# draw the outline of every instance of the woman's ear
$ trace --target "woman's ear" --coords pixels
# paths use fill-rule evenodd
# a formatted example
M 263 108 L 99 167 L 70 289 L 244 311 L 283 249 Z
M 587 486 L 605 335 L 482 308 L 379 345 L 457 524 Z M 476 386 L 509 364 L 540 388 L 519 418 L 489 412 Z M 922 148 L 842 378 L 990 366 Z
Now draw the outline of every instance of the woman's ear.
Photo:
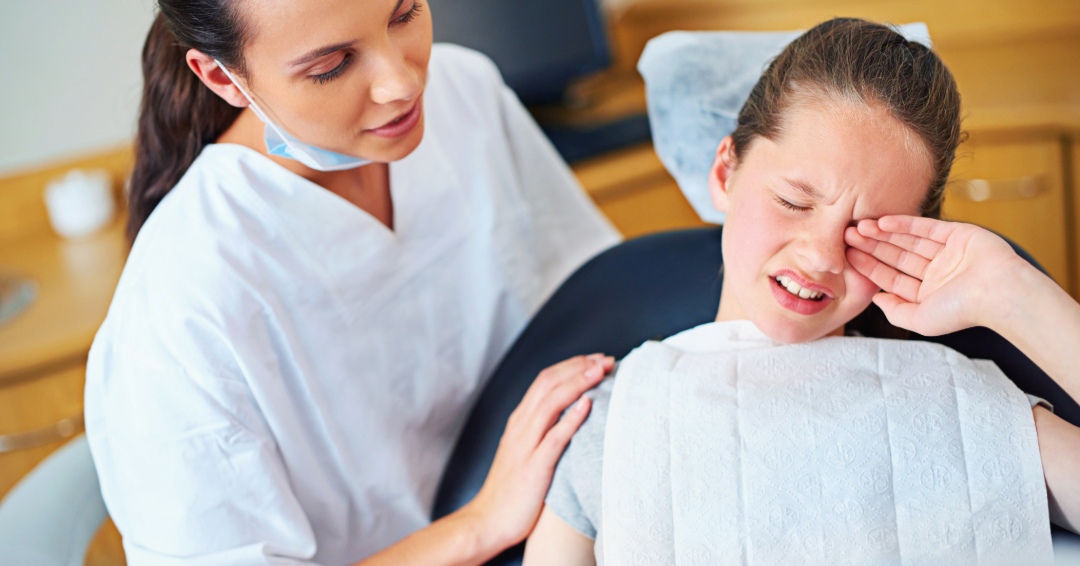
M 218 64 L 214 59 L 194 49 L 189 49 L 186 55 L 186 61 L 189 67 L 208 88 L 232 106 L 242 108 L 249 106 L 249 101 Z
M 729 182 L 734 171 L 736 162 L 736 158 L 734 148 L 733 139 L 729 134 L 719 144 L 714 161 L 709 173 L 708 184 L 714 205 L 718 211 L 726 213 L 729 207 Z

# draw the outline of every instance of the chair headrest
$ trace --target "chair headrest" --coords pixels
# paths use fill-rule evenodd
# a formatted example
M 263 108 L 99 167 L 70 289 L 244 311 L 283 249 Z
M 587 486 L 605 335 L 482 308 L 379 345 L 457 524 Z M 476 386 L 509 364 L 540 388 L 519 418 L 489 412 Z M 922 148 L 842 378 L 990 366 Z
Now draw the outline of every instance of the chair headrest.
M 654 38 L 648 43 L 638 64 L 638 70 L 645 79 L 650 123 L 655 148 L 662 162 L 676 180 L 685 196 L 703 221 L 718 224 L 724 223 L 724 214 L 714 209 L 708 189 L 707 177 L 720 141 L 735 129 L 739 111 L 770 61 L 803 32 L 743 32 L 721 31 L 717 32 L 670 32 Z M 894 28 L 909 40 L 931 45 L 927 26 L 923 23 L 912 23 Z

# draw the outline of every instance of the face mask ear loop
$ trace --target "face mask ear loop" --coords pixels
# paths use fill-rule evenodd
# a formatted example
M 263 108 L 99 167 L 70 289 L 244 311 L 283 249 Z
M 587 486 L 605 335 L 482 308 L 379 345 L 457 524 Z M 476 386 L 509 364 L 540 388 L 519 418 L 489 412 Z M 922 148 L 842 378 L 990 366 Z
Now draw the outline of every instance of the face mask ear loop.
M 222 64 L 217 59 L 213 60 L 249 102 L 250 107 L 264 124 L 264 140 L 269 154 L 284 157 L 298 161 L 313 169 L 321 171 L 334 171 L 355 168 L 371 163 L 371 160 L 340 154 L 319 148 L 303 142 L 290 136 L 264 113 L 251 96 Z
M 239 83 L 223 64 L 222 65 L 219 60 L 213 59 L 218 66 L 225 74 L 236 88 L 240 91 L 249 102 L 252 109 L 262 122 L 269 127 L 282 139 L 287 139 L 284 134 L 273 121 L 269 120 L 252 98 Z

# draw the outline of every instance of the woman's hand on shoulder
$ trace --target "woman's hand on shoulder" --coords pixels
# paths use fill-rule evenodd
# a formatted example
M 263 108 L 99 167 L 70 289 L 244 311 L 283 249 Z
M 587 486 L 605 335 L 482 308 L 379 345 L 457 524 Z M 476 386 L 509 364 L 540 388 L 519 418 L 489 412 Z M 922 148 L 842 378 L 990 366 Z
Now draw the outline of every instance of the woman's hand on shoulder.
M 1014 291 L 1014 287 L 1021 284 L 1020 271 L 1037 271 L 1014 251 L 1006 241 L 989 231 L 974 225 L 908 216 L 888 216 L 875 220 L 863 220 L 845 232 L 848 262 L 858 271 L 884 290 L 873 299 L 893 324 L 924 335 L 941 335 L 974 326 L 994 327 L 1009 314 L 1009 309 L 1023 306 L 1011 304 L 1023 299 L 1022 294 Z
M 481 534 L 498 552 L 523 540 L 533 530 L 544 504 L 544 500 L 557 464 L 566 446 L 589 412 L 590 400 L 581 395 L 599 383 L 614 364 L 614 358 L 596 354 L 572 358 L 548 368 L 541 372 L 509 419 L 490 471 L 481 490 L 464 510 L 476 517 Z M 559 417 L 573 403 L 572 408 Z

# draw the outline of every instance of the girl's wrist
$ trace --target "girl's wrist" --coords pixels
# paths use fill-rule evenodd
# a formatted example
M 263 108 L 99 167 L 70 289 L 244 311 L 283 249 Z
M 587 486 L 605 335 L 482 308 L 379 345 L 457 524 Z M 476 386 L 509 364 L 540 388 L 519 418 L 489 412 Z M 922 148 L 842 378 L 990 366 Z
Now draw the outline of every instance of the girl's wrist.
M 1040 306 L 1048 299 L 1052 302 L 1056 294 L 1064 292 L 1052 279 L 1023 259 L 1017 258 L 1016 266 L 1007 266 L 1002 271 L 1006 278 L 1003 284 L 993 286 L 993 290 L 984 297 L 985 308 L 979 310 L 983 314 L 978 324 L 986 327 L 1009 339 L 1017 332 L 1022 332 L 1036 314 Z

